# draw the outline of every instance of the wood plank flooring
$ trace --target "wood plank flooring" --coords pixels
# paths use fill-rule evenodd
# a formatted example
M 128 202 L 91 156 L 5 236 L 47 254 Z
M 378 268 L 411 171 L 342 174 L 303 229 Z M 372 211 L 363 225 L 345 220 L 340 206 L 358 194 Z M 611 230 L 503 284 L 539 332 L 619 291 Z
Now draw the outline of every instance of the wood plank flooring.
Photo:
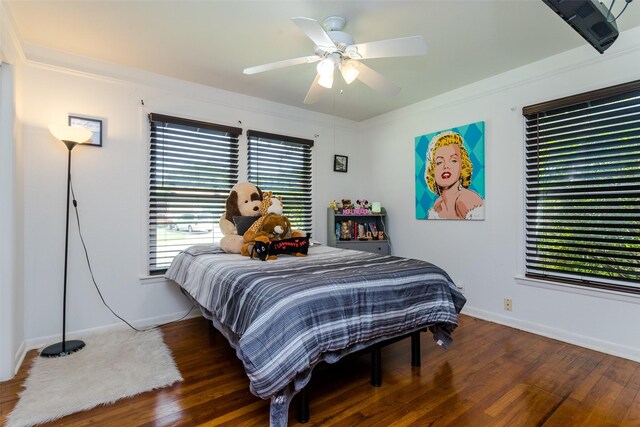
M 413 369 L 410 364 L 410 339 L 398 342 L 383 349 L 383 385 L 379 389 L 369 385 L 369 359 L 366 355 L 350 358 L 316 372 L 310 387 L 310 426 L 403 426 L 407 425 L 426 426 L 640 426 L 640 364 L 462 315 L 459 328 L 455 331 L 453 347 L 447 351 L 439 348 L 428 334 L 422 334 L 422 367 Z M 171 387 L 122 400 L 114 404 L 71 415 L 47 425 L 84 426 L 92 425 L 145 426 L 250 426 L 269 425 L 269 403 L 253 396 L 249 391 L 249 384 L 241 364 L 234 352 L 220 335 L 209 335 L 208 323 L 200 317 L 163 327 L 165 341 L 171 349 L 185 381 Z M 1 423 L 13 408 L 36 352 L 30 351 L 16 378 L 0 384 Z M 288 425 L 297 425 L 293 404 Z

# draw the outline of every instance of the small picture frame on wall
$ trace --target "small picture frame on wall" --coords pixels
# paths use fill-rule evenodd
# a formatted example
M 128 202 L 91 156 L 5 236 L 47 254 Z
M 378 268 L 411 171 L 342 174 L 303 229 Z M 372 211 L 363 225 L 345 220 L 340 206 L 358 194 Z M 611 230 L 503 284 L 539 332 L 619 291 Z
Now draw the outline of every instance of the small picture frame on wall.
M 333 170 L 337 172 L 342 172 L 346 173 L 348 170 L 348 157 L 343 155 L 334 155 L 334 168 Z
M 101 147 L 102 145 L 102 120 L 98 119 L 69 115 L 68 122 L 70 126 L 75 127 L 86 129 L 92 132 L 92 136 L 91 140 L 83 145 L 89 145 Z

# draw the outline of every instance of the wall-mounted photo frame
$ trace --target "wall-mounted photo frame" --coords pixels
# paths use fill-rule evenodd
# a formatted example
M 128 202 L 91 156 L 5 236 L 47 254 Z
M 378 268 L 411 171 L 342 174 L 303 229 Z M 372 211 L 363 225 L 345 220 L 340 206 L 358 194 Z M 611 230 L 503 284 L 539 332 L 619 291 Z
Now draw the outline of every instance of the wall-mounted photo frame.
M 346 173 L 348 170 L 348 157 L 343 155 L 334 155 L 334 168 L 333 170 L 337 172 L 342 172 Z
M 89 145 L 101 147 L 102 145 L 102 120 L 98 119 L 91 118 L 78 116 L 69 115 L 68 124 L 73 127 L 77 127 L 89 130 L 93 133 L 91 140 L 83 145 Z

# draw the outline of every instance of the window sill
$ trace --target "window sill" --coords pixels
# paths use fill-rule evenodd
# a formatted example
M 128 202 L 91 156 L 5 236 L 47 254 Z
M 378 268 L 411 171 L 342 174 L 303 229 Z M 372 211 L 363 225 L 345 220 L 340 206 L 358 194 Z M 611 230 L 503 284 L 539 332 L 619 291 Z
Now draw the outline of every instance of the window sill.
M 163 284 L 171 282 L 170 280 L 166 278 L 162 275 L 158 275 L 154 276 L 143 276 L 139 277 L 139 280 L 142 285 L 147 285 L 160 283 Z
M 549 290 L 565 292 L 587 296 L 597 298 L 604 298 L 612 300 L 630 303 L 640 304 L 640 295 L 595 288 L 589 288 L 577 285 L 566 283 L 548 281 L 520 276 L 516 276 L 515 278 L 517 285 L 531 286 Z

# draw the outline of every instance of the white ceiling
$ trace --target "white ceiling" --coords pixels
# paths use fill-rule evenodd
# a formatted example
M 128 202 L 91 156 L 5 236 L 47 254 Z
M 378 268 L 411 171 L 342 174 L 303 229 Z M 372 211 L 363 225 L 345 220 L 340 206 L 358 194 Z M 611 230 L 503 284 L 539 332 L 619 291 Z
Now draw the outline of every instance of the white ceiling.
M 528 63 L 586 44 L 587 43 L 540 0 L 398 1 L 265 1 L 188 1 L 184 0 L 154 1 L 48 0 L 44 1 L 5 0 L 21 41 L 81 56 L 137 68 L 168 76 L 298 107 L 360 121 L 388 112 Z M 347 18 L 346 30 L 357 43 L 422 34 L 428 45 L 427 56 L 373 59 L 363 61 L 403 89 L 398 96 L 390 97 L 377 93 L 358 81 L 348 86 L 339 78 L 335 79 L 334 89 L 325 89 L 319 103 L 308 106 L 302 102 L 315 75 L 315 64 L 304 64 L 249 76 L 241 72 L 246 67 L 313 54 L 313 44 L 289 18 L 296 16 L 310 17 L 320 21 L 333 14 Z M 617 23 L 620 31 L 640 25 L 640 4 L 631 4 Z M 620 0 L 612 10 L 617 14 L 625 2 Z M 595 58 L 600 55 L 594 48 L 588 47 Z

